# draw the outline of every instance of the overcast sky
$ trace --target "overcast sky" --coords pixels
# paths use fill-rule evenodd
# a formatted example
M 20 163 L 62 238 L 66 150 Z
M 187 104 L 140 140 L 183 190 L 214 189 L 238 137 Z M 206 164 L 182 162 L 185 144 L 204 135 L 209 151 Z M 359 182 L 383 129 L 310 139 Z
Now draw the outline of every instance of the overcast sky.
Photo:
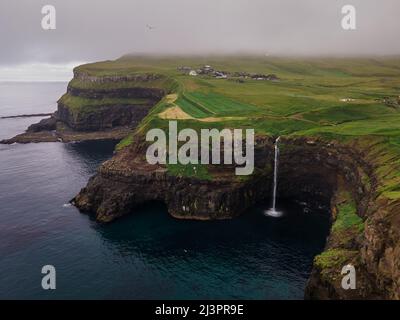
M 69 65 L 82 62 L 117 58 L 126 53 L 186 54 L 228 53 L 230 54 L 239 52 L 280 55 L 317 55 L 400 54 L 400 0 L 111 0 L 0 0 L 0 71 L 9 70 L 16 65 L 30 65 L 39 63 Z M 346 4 L 352 4 L 356 7 L 357 30 L 347 32 L 341 28 L 341 7 Z M 44 31 L 41 27 L 41 8 L 47 4 L 55 5 L 57 29 Z

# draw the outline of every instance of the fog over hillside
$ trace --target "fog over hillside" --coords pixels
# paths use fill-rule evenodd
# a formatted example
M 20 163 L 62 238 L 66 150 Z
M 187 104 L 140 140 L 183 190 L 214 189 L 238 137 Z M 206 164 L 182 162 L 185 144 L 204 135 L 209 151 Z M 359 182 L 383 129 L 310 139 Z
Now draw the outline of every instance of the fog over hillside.
M 248 53 L 278 55 L 374 55 L 400 54 L 400 42 L 398 41 L 400 2 L 396 0 L 336 0 L 332 1 L 310 0 L 128 0 L 101 1 L 93 0 L 53 0 L 49 1 L 35 0 L 2 0 L 0 4 L 0 36 L 2 47 L 0 54 L 0 67 L 34 63 L 63 64 L 79 61 L 92 61 L 116 58 L 127 53 L 176 54 L 225 54 Z M 342 6 L 351 3 L 356 9 L 356 30 L 346 31 L 341 28 Z M 57 26 L 56 30 L 43 30 L 41 26 L 42 7 L 47 4 L 53 5 L 56 9 Z

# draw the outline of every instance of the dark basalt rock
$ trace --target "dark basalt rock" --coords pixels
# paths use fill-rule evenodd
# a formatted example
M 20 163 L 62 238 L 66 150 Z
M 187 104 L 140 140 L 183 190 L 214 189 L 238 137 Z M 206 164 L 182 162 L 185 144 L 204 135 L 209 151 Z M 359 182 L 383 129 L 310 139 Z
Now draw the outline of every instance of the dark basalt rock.
M 27 132 L 31 133 L 43 131 L 51 131 L 56 129 L 56 127 L 57 119 L 53 116 L 49 117 L 51 118 L 44 119 L 39 122 L 40 123 L 32 124 L 32 125 L 28 127 Z
M 121 126 L 129 126 L 133 128 L 146 116 L 153 105 L 120 105 L 104 106 L 100 105 L 96 106 L 96 112 L 81 112 L 76 115 L 72 113 L 69 108 L 60 103 L 58 105 L 58 109 L 55 116 L 57 120 L 64 123 L 73 130 L 78 131 L 100 131 Z
M 134 87 L 130 88 L 106 89 L 98 89 L 100 88 L 92 89 L 84 89 L 68 86 L 67 93 L 78 97 L 94 99 L 115 98 L 137 98 L 150 99 L 154 101 L 154 103 L 159 100 L 165 96 L 166 92 L 165 90 L 156 88 Z
M 121 75 L 105 75 L 101 76 L 91 75 L 85 72 L 74 69 L 74 78 L 79 80 L 91 83 L 101 83 L 124 82 L 128 82 L 132 81 L 137 82 L 147 82 L 157 80 L 164 78 L 164 76 L 160 74 L 156 74 L 148 73 L 143 74 Z

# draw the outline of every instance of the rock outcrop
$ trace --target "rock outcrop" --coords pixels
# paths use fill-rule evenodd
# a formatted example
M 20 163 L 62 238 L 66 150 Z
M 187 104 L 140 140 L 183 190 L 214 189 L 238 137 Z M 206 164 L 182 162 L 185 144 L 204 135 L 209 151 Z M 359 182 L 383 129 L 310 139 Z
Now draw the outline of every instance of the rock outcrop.
M 164 76 L 153 74 L 140 74 L 129 76 L 93 76 L 75 70 L 73 80 L 68 84 L 67 93 L 59 99 L 57 111 L 50 117 L 30 126 L 26 132 L 10 139 L 0 141 L 0 143 L 9 144 L 13 143 L 48 142 L 62 141 L 64 142 L 99 139 L 113 139 L 120 140 L 130 133 L 149 112 L 154 105 L 169 92 L 166 84 L 169 80 Z
M 44 131 L 51 131 L 56 130 L 57 120 L 54 116 L 49 117 L 51 118 L 47 118 L 40 121 L 39 123 L 33 124 L 32 125 L 28 127 L 27 132 L 32 133 Z
M 147 115 L 153 104 L 133 105 L 113 104 L 115 105 L 96 105 L 96 112 L 83 112 L 75 113 L 69 108 L 61 102 L 59 102 L 57 111 L 54 116 L 58 121 L 63 123 L 73 130 L 82 132 L 101 131 L 117 127 L 128 126 L 132 128 L 136 127 L 139 122 Z

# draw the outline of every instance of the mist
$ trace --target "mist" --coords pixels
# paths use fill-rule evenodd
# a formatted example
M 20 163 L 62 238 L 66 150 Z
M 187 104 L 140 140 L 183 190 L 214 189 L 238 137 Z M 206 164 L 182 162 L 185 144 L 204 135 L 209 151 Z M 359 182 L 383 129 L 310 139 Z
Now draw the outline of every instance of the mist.
M 330 1 L 312 0 L 130 0 L 99 1 L 93 0 L 48 0 L 2 0 L 0 6 L 0 38 L 2 46 L 0 53 L 0 66 L 8 66 L 39 63 L 68 65 L 76 61 L 93 61 L 117 58 L 127 53 L 167 55 L 230 54 L 311 55 L 345 56 L 350 55 L 391 55 L 400 54 L 400 42 L 397 37 L 400 27 L 400 1 L 396 0 L 377 1 L 373 0 Z M 341 26 L 342 13 L 341 9 L 344 4 L 352 4 L 356 9 L 357 30 L 343 30 Z M 42 7 L 47 4 L 55 6 L 57 26 L 56 30 L 43 30 L 41 26 Z

